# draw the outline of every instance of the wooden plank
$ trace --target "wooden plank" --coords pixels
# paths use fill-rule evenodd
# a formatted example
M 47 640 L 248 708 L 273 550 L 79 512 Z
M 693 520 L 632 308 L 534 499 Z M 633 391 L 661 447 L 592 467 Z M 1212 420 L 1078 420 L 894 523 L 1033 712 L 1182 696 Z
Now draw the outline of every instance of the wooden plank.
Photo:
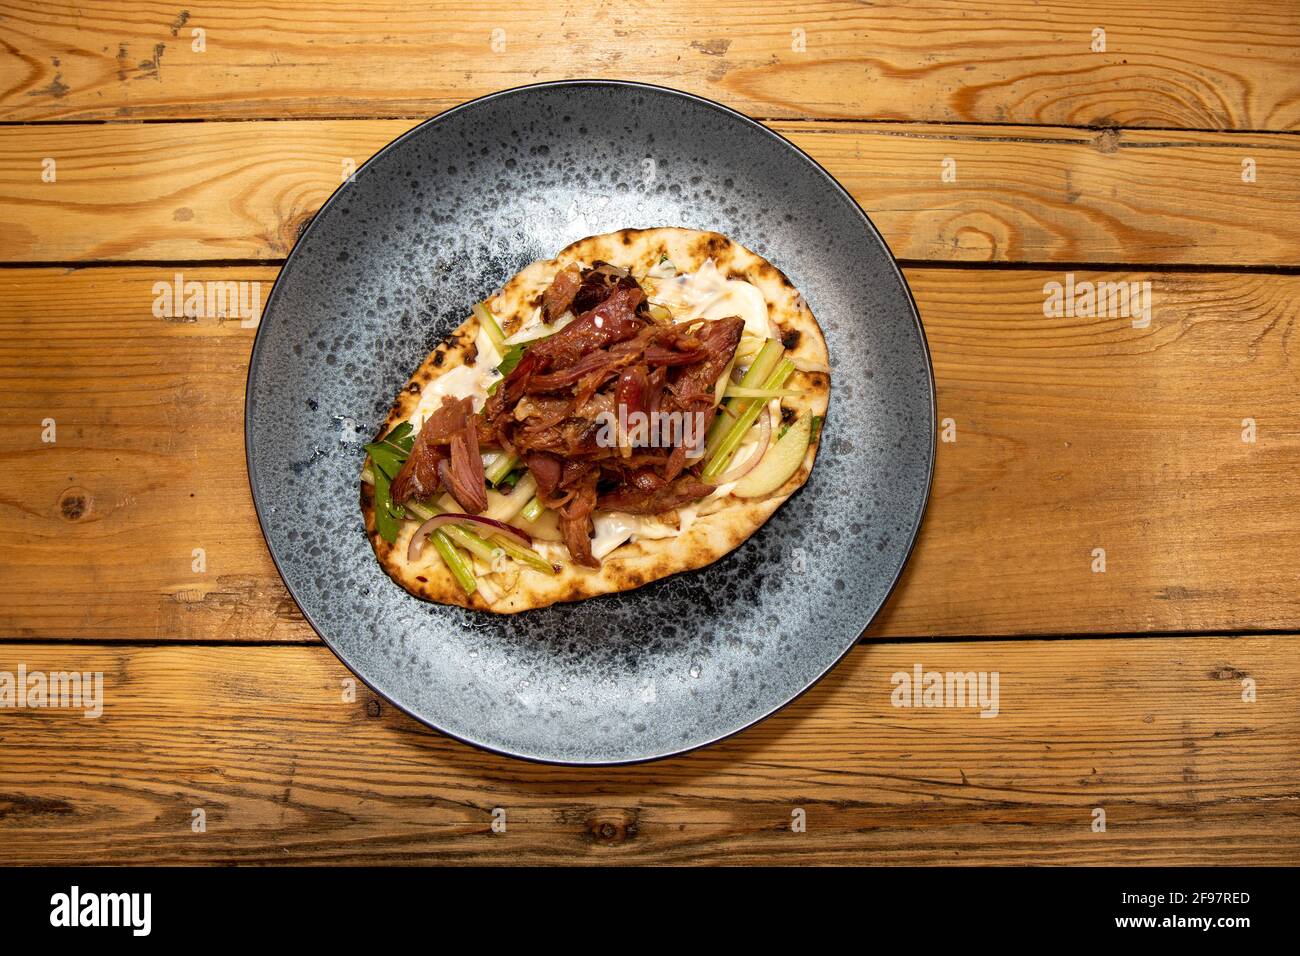
M 954 442 L 939 441 L 934 488 L 925 525 L 899 594 L 875 628 L 889 634 L 973 634 L 1293 628 L 1300 623 L 1300 513 L 1292 491 L 1300 466 L 1300 393 L 1297 388 L 1300 277 L 1238 274 L 1007 272 L 908 270 L 934 360 L 940 419 L 952 421 Z M 1149 328 L 1134 328 L 1132 319 L 1049 318 L 1044 315 L 1046 283 L 1075 280 L 1151 282 L 1152 313 Z M 1096 549 L 1104 549 L 1105 572 L 1094 572 Z
M 1139 131 L 1018 130 L 986 126 L 920 126 L 896 124 L 778 122 L 772 125 L 826 166 L 870 213 L 898 257 L 915 260 L 954 261 L 1294 265 L 1300 255 L 1300 222 L 1292 211 L 1300 168 L 1300 136 Z M 42 126 L 0 128 L 0 262 L 161 260 L 284 259 L 301 229 L 342 180 L 345 160 L 357 165 L 414 124 L 400 120 Z M 43 161 L 54 159 L 56 182 L 42 180 Z M 1254 163 L 1254 182 L 1243 182 L 1243 162 Z M 943 179 L 948 159 L 955 181 Z
M 1084 274 L 1076 278 L 1152 282 L 1151 327 L 1137 330 L 1129 319 L 1045 318 L 1043 284 L 1066 279 L 1063 272 L 921 268 L 908 271 L 936 363 L 940 419 L 951 419 L 956 441 L 940 441 L 931 506 L 909 570 L 871 633 L 886 636 L 1272 629 L 1300 628 L 1300 516 L 1292 492 L 1300 461 L 1300 396 L 1296 388 L 1300 276 L 1208 273 Z M 246 364 L 253 332 L 233 322 L 186 324 L 151 316 L 152 283 L 172 278 L 168 268 L 123 267 L 79 270 L 0 269 L 0 454 L 9 477 L 0 504 L 0 635 L 36 637 L 314 640 L 277 578 L 254 518 L 245 477 L 241 426 Z M 273 269 L 187 270 L 187 279 L 262 280 L 265 299 Z M 57 444 L 42 443 L 42 420 L 57 420 Z M 206 571 L 192 571 L 196 547 L 205 548 Z M 1255 421 L 1256 441 L 1243 441 L 1243 420 Z M 1106 572 L 1093 572 L 1097 548 L 1105 550 Z
M 132 269 L 78 271 L 1 270 L 0 338 L 0 461 L 36 479 L 28 488 L 12 480 L 1 494 L 0 588 L 17 602 L 0 610 L 0 635 L 52 635 L 217 636 L 233 639 L 309 638 L 313 636 L 280 582 L 262 540 L 249 493 L 243 442 L 244 385 L 254 331 L 235 321 L 178 322 L 153 318 L 153 283 L 173 280 L 173 270 Z M 260 281 L 262 301 L 269 293 L 276 270 L 263 268 L 246 272 L 186 272 L 186 278 Z M 54 444 L 42 441 L 46 418 L 55 421 Z M 204 548 L 204 572 L 195 573 L 195 548 Z
M 1227 6 L 1207 0 L 1097 0 L 1042 6 L 1022 1 L 974 5 L 957 0 L 863 5 L 843 0 L 796 5 L 774 0 L 701 5 L 683 0 L 633 4 L 610 0 L 408 4 L 386 0 L 359 6 L 339 0 L 315 3 L 309 13 L 293 4 L 216 2 L 185 8 L 152 0 L 76 3 L 60 0 L 15 0 L 4 5 L 3 42 L 8 55 L 0 63 L 0 116 L 11 120 L 327 116 L 424 116 L 488 92 L 525 83 L 573 77 L 633 78 L 683 88 L 764 117 L 858 118 L 1228 129 L 1295 129 L 1300 120 L 1300 10 L 1286 0 Z M 1105 30 L 1105 52 L 1093 52 L 1096 29 Z M 204 30 L 204 51 L 195 50 L 195 29 Z
M 359 685 L 354 703 L 342 700 L 347 671 L 323 648 L 0 645 L 0 670 L 103 672 L 103 715 L 89 720 L 77 709 L 0 710 L 0 861 L 7 863 L 482 863 L 1263 864 L 1300 864 L 1300 742 L 1294 717 L 1300 707 L 1300 665 L 1290 637 L 863 645 L 800 701 L 737 737 L 683 757 L 641 766 L 582 769 L 548 767 L 492 756 L 428 731 Z M 931 671 L 998 673 L 998 714 L 987 720 L 970 708 L 895 708 L 892 674 Z M 790 831 L 795 809 L 806 813 L 806 833 Z M 491 832 L 496 808 L 505 811 L 506 833 Z M 191 829 L 195 809 L 205 811 L 206 833 Z M 1097 808 L 1105 812 L 1105 832 L 1092 831 Z M 1256 701 L 1244 702 L 1245 680 L 1254 681 Z

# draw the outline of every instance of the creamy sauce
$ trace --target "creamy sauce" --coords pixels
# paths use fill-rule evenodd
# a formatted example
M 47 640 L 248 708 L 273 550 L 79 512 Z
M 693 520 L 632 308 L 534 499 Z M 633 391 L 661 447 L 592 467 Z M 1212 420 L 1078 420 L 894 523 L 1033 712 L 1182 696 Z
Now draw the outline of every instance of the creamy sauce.
M 456 399 L 472 397 L 475 412 L 481 410 L 487 399 L 487 389 L 499 376 L 496 369 L 503 359 L 481 329 L 476 339 L 477 356 L 474 364 L 458 366 L 432 379 L 423 389 L 420 399 L 408 420 L 418 432 L 426 419 L 441 406 L 444 396 Z
M 643 540 L 656 540 L 675 537 L 687 531 L 696 520 L 698 505 L 678 509 L 678 522 L 676 526 L 656 516 L 635 515 L 618 512 L 597 512 L 593 514 L 593 531 L 592 550 L 595 557 L 602 558 L 625 542 Z
M 566 311 L 555 320 L 554 324 L 549 326 L 543 321 L 541 308 L 537 306 L 527 322 L 523 323 L 518 331 L 504 340 L 504 344 L 508 346 L 530 342 L 556 333 L 573 321 L 575 317 L 571 311 Z
M 683 273 L 669 279 L 660 279 L 656 284 L 655 294 L 651 298 L 652 302 L 668 306 L 674 313 L 675 321 L 679 322 L 739 316 L 744 320 L 746 333 L 763 338 L 770 336 L 770 327 L 767 303 L 761 291 L 748 281 L 737 279 L 726 279 L 710 257 L 695 273 Z

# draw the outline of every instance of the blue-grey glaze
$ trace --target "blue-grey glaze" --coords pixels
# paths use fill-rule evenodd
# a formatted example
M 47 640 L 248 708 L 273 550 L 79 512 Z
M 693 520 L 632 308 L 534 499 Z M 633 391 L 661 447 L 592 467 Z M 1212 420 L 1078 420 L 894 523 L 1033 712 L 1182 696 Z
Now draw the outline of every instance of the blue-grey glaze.
M 934 398 L 928 352 L 910 293 L 886 246 L 859 208 L 819 166 L 778 136 L 731 110 L 685 94 L 640 84 L 580 81 L 526 87 L 493 95 L 441 114 L 387 146 L 339 189 L 306 230 L 278 278 L 257 334 L 247 392 L 246 433 L 250 483 L 268 545 L 291 593 L 314 627 L 346 664 L 377 691 L 431 727 L 501 753 L 557 762 L 614 763 L 664 756 L 717 740 L 766 716 L 808 687 L 851 647 L 881 606 L 908 557 L 927 500 L 934 452 Z M 832 396 L 823 445 L 810 481 L 747 544 L 716 564 L 625 593 L 503 617 L 421 602 L 392 583 L 377 564 L 363 530 L 356 489 L 362 449 L 412 371 L 477 302 L 526 264 L 586 235 L 661 224 L 718 230 L 768 258 L 800 288 L 826 334 L 832 365 Z

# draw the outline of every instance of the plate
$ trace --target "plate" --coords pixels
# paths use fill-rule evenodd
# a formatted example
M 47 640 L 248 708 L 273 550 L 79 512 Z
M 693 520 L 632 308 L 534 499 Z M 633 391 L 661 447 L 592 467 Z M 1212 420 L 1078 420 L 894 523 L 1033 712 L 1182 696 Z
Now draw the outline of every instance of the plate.
M 375 691 L 428 726 L 491 751 L 553 763 L 610 764 L 664 757 L 714 742 L 767 716 L 806 690 L 853 646 L 886 599 L 909 556 L 927 501 L 934 457 L 935 405 L 929 354 L 911 294 L 883 239 L 848 194 L 815 162 L 779 135 L 727 107 L 679 91 L 630 82 L 570 81 L 521 87 L 477 99 L 421 124 L 382 149 L 337 190 L 304 231 L 269 295 L 253 348 L 246 397 L 246 449 L 251 490 L 268 547 L 293 599 L 332 651 Z M 767 258 L 792 279 L 824 329 L 832 364 L 832 390 L 823 443 L 809 481 L 745 544 L 718 563 L 631 591 L 506 617 L 421 602 L 390 581 L 373 558 L 357 501 L 363 449 L 412 371 L 470 309 L 530 261 L 550 257 L 573 240 L 622 228 L 662 225 L 718 230 Z

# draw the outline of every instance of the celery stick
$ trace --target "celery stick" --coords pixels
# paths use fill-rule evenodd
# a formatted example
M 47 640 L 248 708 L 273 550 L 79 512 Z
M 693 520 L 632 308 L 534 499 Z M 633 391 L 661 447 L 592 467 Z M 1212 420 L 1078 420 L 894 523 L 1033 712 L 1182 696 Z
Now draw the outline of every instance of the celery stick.
M 487 539 L 463 525 L 449 525 L 435 531 L 433 535 L 444 535 L 452 542 L 488 562 L 493 561 L 500 550 L 511 557 L 548 574 L 555 574 L 554 566 L 535 551 L 507 539 L 494 535 Z M 437 514 L 442 513 L 440 509 L 416 503 L 407 503 L 406 508 L 422 520 L 427 520 Z
M 479 321 L 481 326 L 499 354 L 504 355 L 507 350 L 505 346 L 505 337 L 499 325 L 484 303 L 480 302 L 475 304 L 472 308 L 473 313 Z
M 455 544 L 489 563 L 493 562 L 498 554 L 504 549 L 461 526 L 449 525 L 439 529 Z
M 521 512 L 521 516 L 527 521 L 532 522 L 538 520 L 542 515 L 544 508 L 540 501 L 537 497 L 533 497 L 525 506 Z
M 740 384 L 749 387 L 758 387 L 760 383 L 765 382 L 777 366 L 784 354 L 784 347 L 777 339 L 767 339 L 757 356 L 742 378 Z
M 434 534 L 444 534 L 455 544 L 488 561 L 492 561 L 498 549 L 481 536 L 461 526 L 448 525 L 435 530 Z M 441 508 L 410 502 L 405 507 L 420 520 L 425 521 L 443 512 Z
M 775 398 L 793 397 L 804 394 L 804 390 L 796 389 L 770 389 L 752 388 L 736 385 L 729 385 L 724 394 L 729 397 L 769 400 Z
M 507 523 L 515 518 L 526 504 L 536 495 L 537 489 L 536 479 L 529 473 L 525 473 L 516 484 L 509 494 L 504 494 L 494 491 L 488 491 L 489 508 L 483 516 Z
M 500 536 L 493 536 L 490 541 L 501 548 L 511 557 L 547 574 L 555 575 L 556 571 L 555 567 L 538 553 L 532 550 Z
M 702 473 L 702 477 L 706 482 L 725 471 L 748 430 L 757 419 L 765 403 L 761 400 L 749 400 L 749 405 L 743 410 L 731 430 L 724 435 Z M 782 361 L 764 384 L 765 389 L 780 389 L 796 367 L 787 359 Z
M 722 374 L 715 383 L 714 402 L 715 405 L 719 404 L 723 399 L 727 389 L 732 386 L 731 376 L 737 360 L 735 353 L 729 361 Z
M 470 563 L 463 557 L 453 544 L 451 536 L 463 529 L 454 527 L 436 529 L 429 537 L 438 552 L 466 593 L 473 593 L 477 586 Z M 421 521 L 425 521 L 441 513 L 441 509 L 418 502 L 411 501 L 404 504 L 405 510 Z M 494 550 L 480 538 L 479 541 L 482 545 L 489 561 Z M 475 547 L 471 546 L 467 540 L 456 541 L 465 546 L 474 553 L 478 553 Z
M 471 565 L 461 553 L 440 530 L 431 535 L 434 546 L 466 594 L 473 594 L 477 589 L 477 582 Z
M 430 506 L 413 500 L 405 503 L 404 508 L 422 521 L 426 521 L 430 518 L 441 512 L 441 510 L 435 506 Z
M 501 452 L 489 468 L 485 469 L 485 477 L 488 483 L 495 486 L 503 480 L 516 466 L 519 462 L 518 456 L 511 453 Z
M 719 410 L 706 438 L 706 459 L 711 458 L 722 441 L 753 401 L 749 399 L 738 398 L 728 400 Z M 776 339 L 767 339 L 739 384 L 744 387 L 751 388 L 762 387 L 785 353 L 783 345 Z

